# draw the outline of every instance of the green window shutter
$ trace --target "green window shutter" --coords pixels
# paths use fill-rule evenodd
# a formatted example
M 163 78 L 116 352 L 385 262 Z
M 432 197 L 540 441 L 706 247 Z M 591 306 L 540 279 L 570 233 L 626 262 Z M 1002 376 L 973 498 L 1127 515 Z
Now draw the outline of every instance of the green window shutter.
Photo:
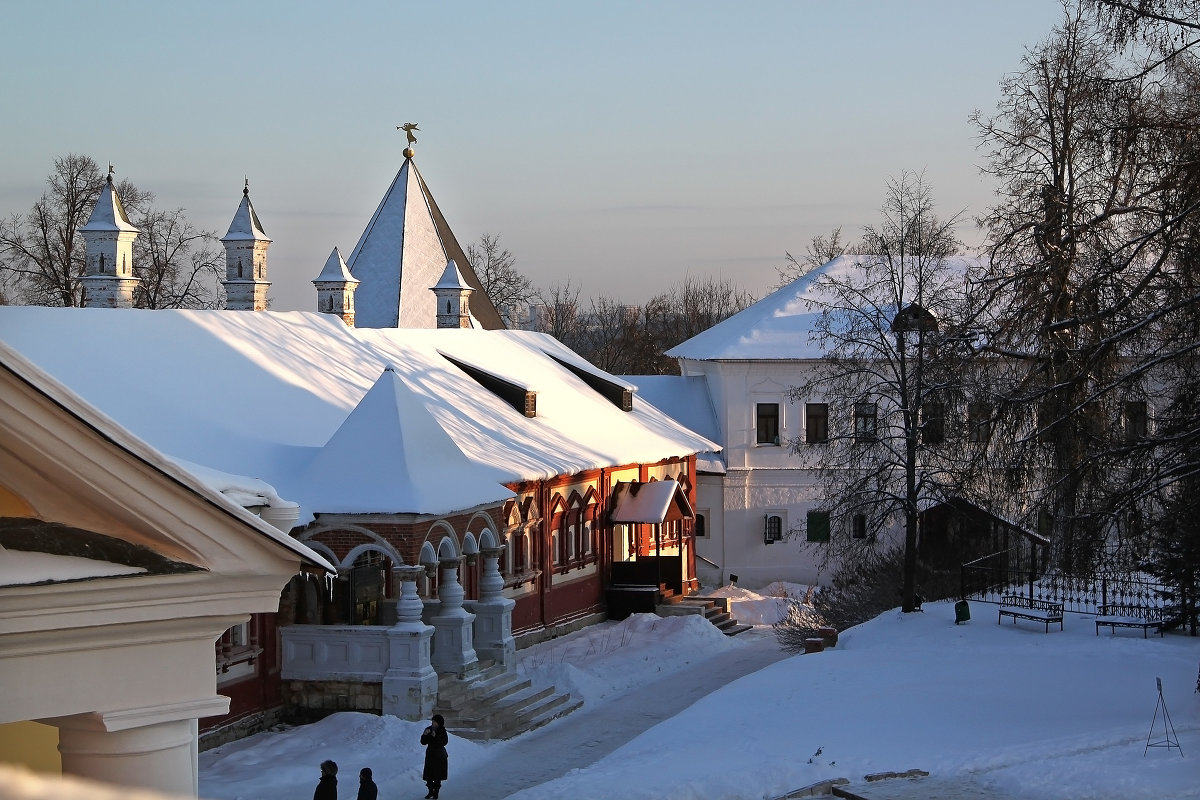
M 830 541 L 830 516 L 828 511 L 809 511 L 807 514 L 807 541 L 812 542 L 826 542 Z

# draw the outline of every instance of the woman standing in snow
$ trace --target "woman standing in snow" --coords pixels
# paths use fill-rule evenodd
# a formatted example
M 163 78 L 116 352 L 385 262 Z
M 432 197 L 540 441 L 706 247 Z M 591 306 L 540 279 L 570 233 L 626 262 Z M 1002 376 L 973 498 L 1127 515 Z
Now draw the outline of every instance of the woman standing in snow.
M 423 778 L 429 790 L 425 800 L 437 800 L 441 784 L 448 776 L 448 755 L 446 748 L 448 737 L 444 725 L 444 717 L 439 714 L 434 714 L 431 719 L 431 724 L 422 733 L 420 741 L 426 748 L 423 774 Z

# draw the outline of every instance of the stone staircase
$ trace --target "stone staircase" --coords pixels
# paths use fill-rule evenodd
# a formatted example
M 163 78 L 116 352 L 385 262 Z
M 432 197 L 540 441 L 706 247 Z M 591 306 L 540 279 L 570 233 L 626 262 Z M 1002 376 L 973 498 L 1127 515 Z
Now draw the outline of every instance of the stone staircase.
M 679 596 L 667 589 L 660 593 L 661 601 L 655 612 L 662 616 L 693 614 L 701 614 L 728 637 L 750 630 L 752 626 L 740 623 L 731 615 L 728 598 L 695 596 Z
M 438 697 L 435 710 L 444 716 L 447 730 L 460 737 L 475 740 L 508 739 L 541 726 L 582 706 L 582 701 L 552 687 L 535 687 L 530 679 L 521 678 L 514 670 L 489 662 L 481 665 L 479 673 L 473 677 L 465 679 L 450 675 L 439 676 Z

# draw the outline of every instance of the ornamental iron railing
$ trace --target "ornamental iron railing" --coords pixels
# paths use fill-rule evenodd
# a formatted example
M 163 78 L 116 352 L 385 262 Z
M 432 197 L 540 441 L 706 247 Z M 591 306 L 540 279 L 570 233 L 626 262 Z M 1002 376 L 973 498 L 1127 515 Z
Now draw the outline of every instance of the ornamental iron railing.
M 1102 553 L 1090 575 L 1072 575 L 1056 569 L 1046 569 L 1044 546 L 1022 546 L 990 554 L 962 565 L 960 595 L 964 599 L 999 603 L 1001 595 L 1016 593 L 1035 599 L 1061 603 L 1066 611 L 1095 614 L 1101 605 L 1118 604 L 1148 608 L 1162 608 L 1171 591 L 1168 587 L 1138 569 L 1131 559 L 1124 558 L 1120 550 L 1114 547 Z

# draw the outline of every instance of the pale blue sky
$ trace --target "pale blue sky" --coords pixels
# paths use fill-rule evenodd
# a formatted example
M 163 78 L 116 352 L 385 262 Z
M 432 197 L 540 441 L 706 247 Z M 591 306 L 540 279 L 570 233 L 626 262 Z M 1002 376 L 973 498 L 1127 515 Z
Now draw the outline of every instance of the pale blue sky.
M 1056 0 L 848 0 L 844 2 L 353 2 L 7 2 L 0 62 L 5 178 L 0 183 L 0 214 L 26 210 L 40 194 L 55 155 L 85 152 L 158 196 L 160 207 L 185 207 L 194 224 L 225 234 L 248 175 L 253 202 L 273 243 L 268 257 L 274 310 L 314 308 L 312 283 L 334 244 L 347 256 L 402 161 L 402 122 L 419 122 L 416 162 L 463 247 L 485 232 L 499 233 L 523 271 L 542 287 L 571 280 L 588 296 L 604 293 L 634 303 L 691 275 L 728 277 L 759 297 L 773 285 L 785 251 L 802 252 L 811 237 L 840 224 L 853 233 L 874 222 L 886 179 L 905 170 L 925 170 L 942 212 L 981 213 L 992 198 L 968 115 L 995 108 L 998 82 L 1062 15 Z

